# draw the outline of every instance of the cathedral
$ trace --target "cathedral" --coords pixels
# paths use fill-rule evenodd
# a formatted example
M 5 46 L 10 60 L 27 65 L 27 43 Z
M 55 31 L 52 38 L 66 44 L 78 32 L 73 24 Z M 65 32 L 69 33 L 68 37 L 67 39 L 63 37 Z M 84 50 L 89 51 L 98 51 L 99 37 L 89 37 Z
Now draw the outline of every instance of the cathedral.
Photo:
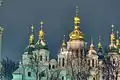
M 13 73 L 13 79 L 11 80 L 120 80 L 120 55 L 120 45 L 119 32 L 115 33 L 114 29 L 114 25 L 110 26 L 112 27 L 112 30 L 110 36 L 110 43 L 108 47 L 106 53 L 103 49 L 101 37 L 99 37 L 98 46 L 96 49 L 94 43 L 93 39 L 91 39 L 91 43 L 88 47 L 87 43 L 84 38 L 84 33 L 80 31 L 80 19 L 79 14 L 78 7 L 76 7 L 76 14 L 73 20 L 74 24 L 73 30 L 72 31 L 69 35 L 69 39 L 67 42 L 64 38 L 61 44 L 61 46 L 59 50 L 59 53 L 57 53 L 57 57 L 56 59 L 52 59 L 50 58 L 50 54 L 51 54 L 45 40 L 45 34 L 43 28 L 44 24 L 43 21 L 40 22 L 41 26 L 40 24 L 41 27 L 39 31 L 39 37 L 37 42 L 35 42 L 34 37 L 34 27 L 32 24 L 31 31 L 29 38 L 29 43 L 27 47 L 26 47 L 22 56 L 19 62 L 19 68 L 15 71 Z

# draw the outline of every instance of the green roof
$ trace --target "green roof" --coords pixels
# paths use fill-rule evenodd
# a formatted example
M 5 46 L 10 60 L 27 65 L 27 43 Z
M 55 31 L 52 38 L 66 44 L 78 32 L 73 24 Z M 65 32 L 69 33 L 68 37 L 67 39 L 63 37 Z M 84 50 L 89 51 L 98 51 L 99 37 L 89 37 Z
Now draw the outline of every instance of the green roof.
M 23 73 L 23 69 L 24 68 L 20 67 L 14 72 L 12 73 L 15 74 L 22 74 Z
M 30 46 L 32 45 L 28 45 L 25 49 L 24 52 L 33 53 L 31 52 L 35 50 L 35 49 L 34 45 Z
M 48 49 L 47 45 L 43 45 L 40 43 L 41 44 L 37 44 L 35 45 L 35 49 L 41 50 L 39 49 L 44 49 L 48 50 Z

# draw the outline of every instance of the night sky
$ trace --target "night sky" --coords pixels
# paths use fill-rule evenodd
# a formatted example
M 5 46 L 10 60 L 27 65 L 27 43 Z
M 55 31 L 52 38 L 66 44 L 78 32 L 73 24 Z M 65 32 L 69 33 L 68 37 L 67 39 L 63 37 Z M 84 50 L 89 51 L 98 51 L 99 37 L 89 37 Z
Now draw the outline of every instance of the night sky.
M 73 18 L 75 15 L 75 8 L 77 4 L 79 7 L 79 14 L 81 19 L 81 23 L 80 26 L 81 30 L 85 35 L 85 39 L 89 44 L 92 36 L 95 44 L 97 44 L 99 35 L 102 36 L 102 41 L 104 46 L 107 46 L 109 43 L 109 35 L 111 31 L 110 25 L 115 23 L 116 29 L 120 30 L 120 0 L 4 0 L 4 4 L 0 9 L 0 25 L 3 25 L 4 29 L 3 38 L 3 42 L 2 51 L 3 57 L 7 57 L 12 60 L 17 61 L 19 60 L 21 56 L 24 52 L 25 47 L 28 45 L 28 41 L 30 29 L 31 25 L 34 24 L 35 28 L 35 32 L 36 42 L 38 39 L 38 31 L 40 27 L 40 21 L 43 20 L 44 22 L 44 30 L 46 34 L 45 41 L 46 39 L 52 57 L 56 57 L 57 54 L 61 44 L 63 37 L 64 33 L 68 38 L 68 34 L 73 30 Z

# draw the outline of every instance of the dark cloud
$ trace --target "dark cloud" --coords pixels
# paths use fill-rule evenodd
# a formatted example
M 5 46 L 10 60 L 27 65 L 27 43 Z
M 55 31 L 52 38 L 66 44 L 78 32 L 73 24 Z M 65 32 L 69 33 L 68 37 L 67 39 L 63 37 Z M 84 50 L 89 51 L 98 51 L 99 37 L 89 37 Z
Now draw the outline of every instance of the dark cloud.
M 120 5 L 119 6 L 120 1 L 118 0 L 76 0 L 76 3 L 75 0 L 5 0 L 4 4 L 1 8 L 0 6 L 0 23 L 5 29 L 3 39 L 3 52 L 4 56 L 8 56 L 10 59 L 15 60 L 19 60 L 21 56 L 21 54 L 23 54 L 24 49 L 28 43 L 28 39 L 29 27 L 32 25 L 30 24 L 34 24 L 36 31 L 36 42 L 38 38 L 39 23 L 42 19 L 45 23 L 44 29 L 46 33 L 46 39 L 48 43 L 49 49 L 51 50 L 51 54 L 54 58 L 57 55 L 59 48 L 61 44 L 61 40 L 62 40 L 64 34 L 68 34 L 67 35 L 72 31 L 73 27 L 73 22 L 72 20 L 75 14 L 75 8 L 76 4 L 79 6 L 81 22 L 80 27 L 82 31 L 83 32 L 84 32 L 86 39 L 86 41 L 90 42 L 90 38 L 92 34 L 92 36 L 96 45 L 98 37 L 100 34 L 102 36 L 104 45 L 108 45 L 109 41 L 110 26 L 112 23 L 116 25 L 117 29 L 119 29 L 120 30 Z

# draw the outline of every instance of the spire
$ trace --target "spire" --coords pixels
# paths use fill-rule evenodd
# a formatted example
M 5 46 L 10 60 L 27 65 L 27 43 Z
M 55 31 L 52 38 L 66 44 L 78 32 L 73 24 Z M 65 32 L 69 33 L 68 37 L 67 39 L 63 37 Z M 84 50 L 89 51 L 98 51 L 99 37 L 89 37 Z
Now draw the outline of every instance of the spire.
M 2 55 L 2 40 L 4 28 L 1 26 L 0 27 L 0 65 L 1 67 Z
M 74 18 L 74 29 L 79 29 L 80 20 L 79 15 L 78 5 L 77 7 L 76 5 L 76 16 Z
M 100 35 L 99 37 L 98 48 L 98 49 L 102 49 L 101 37 Z
M 117 49 L 120 45 L 119 36 L 119 31 L 117 31 L 117 36 L 116 43 Z
M 30 46 L 32 44 L 34 44 L 34 33 L 33 35 L 34 31 L 34 26 L 32 24 L 31 29 L 31 33 L 29 38 L 29 42 Z
M 73 40 L 82 40 L 83 42 L 84 38 L 84 34 L 80 31 L 80 25 L 79 27 L 80 21 L 79 15 L 78 6 L 76 6 L 76 16 L 74 18 L 74 30 L 69 34 L 70 40 L 70 41 Z
M 114 25 L 112 23 L 111 28 L 112 28 L 112 32 L 110 36 L 110 40 L 111 44 L 114 44 L 115 39 L 114 30 Z
M 42 40 L 44 39 L 44 36 L 43 25 L 44 24 L 42 20 L 40 23 L 41 30 L 40 28 L 39 35 L 39 39 Z
M 114 33 L 114 25 L 112 23 L 111 27 L 112 29 L 112 33 Z
M 66 47 L 65 38 L 65 34 L 64 36 L 62 44 L 62 47 Z
M 76 8 L 76 16 L 79 16 L 79 10 L 77 5 Z
M 91 39 L 91 43 L 90 48 L 92 51 L 95 47 L 94 46 L 92 36 Z

